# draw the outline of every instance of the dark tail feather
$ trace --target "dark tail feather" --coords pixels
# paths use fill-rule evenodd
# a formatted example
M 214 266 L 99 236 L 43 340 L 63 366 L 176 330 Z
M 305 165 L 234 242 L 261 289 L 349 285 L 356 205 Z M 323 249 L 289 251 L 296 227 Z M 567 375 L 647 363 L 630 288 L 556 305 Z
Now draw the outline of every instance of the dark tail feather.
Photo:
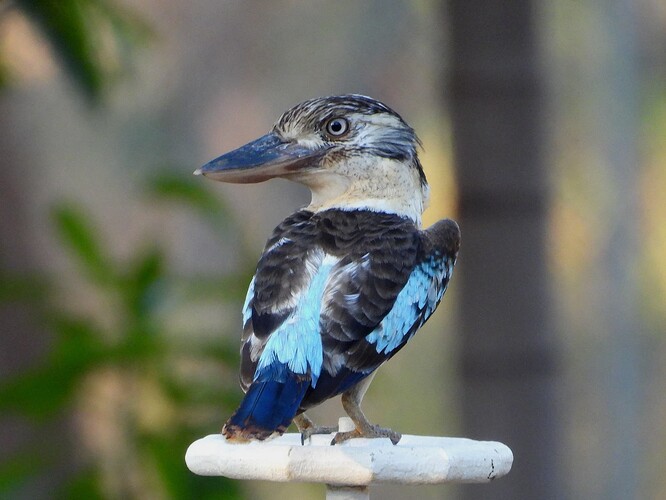
M 275 433 L 281 434 L 285 432 L 297 412 L 301 402 L 310 384 L 309 377 L 288 377 L 286 381 L 282 382 L 271 381 L 255 382 L 251 385 L 239 407 L 222 428 L 222 433 L 229 439 L 243 441 L 256 439 L 263 440 Z

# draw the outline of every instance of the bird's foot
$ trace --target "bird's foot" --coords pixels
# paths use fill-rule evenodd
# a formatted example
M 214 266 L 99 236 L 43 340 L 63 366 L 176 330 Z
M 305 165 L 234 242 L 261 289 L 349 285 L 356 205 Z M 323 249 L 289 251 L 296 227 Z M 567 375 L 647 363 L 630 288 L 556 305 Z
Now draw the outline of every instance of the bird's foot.
M 325 434 L 329 434 L 334 433 L 338 431 L 338 426 L 313 426 L 305 429 L 300 430 L 301 438 L 301 444 L 304 445 L 306 440 L 310 442 L 312 435 Z
M 323 434 L 330 434 L 338 431 L 338 426 L 320 426 L 316 425 L 303 413 L 294 418 L 294 421 L 301 435 L 301 444 L 304 445 L 306 440 L 310 442 L 312 435 Z
M 344 432 L 337 432 L 332 441 L 331 440 L 331 445 L 339 444 L 350 439 L 362 437 L 365 438 L 389 438 L 394 446 L 398 443 L 402 437 L 400 433 L 387 428 L 383 428 L 377 425 L 370 424 L 367 428 L 361 430 L 357 428 L 353 430 Z

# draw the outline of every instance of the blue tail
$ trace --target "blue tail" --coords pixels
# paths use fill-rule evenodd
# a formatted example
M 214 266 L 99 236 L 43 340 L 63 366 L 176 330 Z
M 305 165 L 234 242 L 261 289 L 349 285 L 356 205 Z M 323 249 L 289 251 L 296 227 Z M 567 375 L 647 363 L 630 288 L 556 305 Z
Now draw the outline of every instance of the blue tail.
M 222 432 L 228 439 L 233 439 L 242 441 L 255 439 L 262 440 L 268 438 L 274 433 L 284 433 L 299 409 L 300 404 L 310 384 L 310 377 L 300 375 L 290 374 L 284 381 L 266 380 L 253 382 L 236 412 L 229 419 L 224 426 Z

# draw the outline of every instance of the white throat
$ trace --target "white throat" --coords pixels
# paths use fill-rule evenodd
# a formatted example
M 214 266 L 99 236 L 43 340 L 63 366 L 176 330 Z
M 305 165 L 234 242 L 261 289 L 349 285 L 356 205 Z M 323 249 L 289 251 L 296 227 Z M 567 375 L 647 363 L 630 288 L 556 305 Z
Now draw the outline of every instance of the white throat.
M 428 204 L 429 190 L 427 186 L 422 186 L 418 171 L 395 160 L 373 157 L 371 165 L 365 157 L 358 157 L 332 165 L 324 165 L 322 169 L 292 179 L 304 184 L 310 188 L 313 198 L 307 208 L 313 212 L 331 209 L 349 210 L 362 209 L 395 214 L 412 219 L 419 227 L 421 223 L 421 216 Z

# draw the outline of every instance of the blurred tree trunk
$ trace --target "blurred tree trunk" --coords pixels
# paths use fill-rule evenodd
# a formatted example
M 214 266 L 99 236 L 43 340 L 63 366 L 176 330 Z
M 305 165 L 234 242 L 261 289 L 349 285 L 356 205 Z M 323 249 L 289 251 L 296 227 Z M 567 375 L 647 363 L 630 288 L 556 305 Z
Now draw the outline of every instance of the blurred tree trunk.
M 562 499 L 564 494 L 558 466 L 561 445 L 555 392 L 557 353 L 551 316 L 547 269 L 546 238 L 549 184 L 544 157 L 545 129 L 543 121 L 544 90 L 534 1 L 476 0 L 451 0 L 447 13 L 451 29 L 451 62 L 449 88 L 455 158 L 460 197 L 459 218 L 463 240 L 458 268 L 457 285 L 461 295 L 460 338 L 460 366 L 463 430 L 467 437 L 499 440 L 510 446 L 515 454 L 513 470 L 507 477 L 491 484 L 461 487 L 463 499 Z

